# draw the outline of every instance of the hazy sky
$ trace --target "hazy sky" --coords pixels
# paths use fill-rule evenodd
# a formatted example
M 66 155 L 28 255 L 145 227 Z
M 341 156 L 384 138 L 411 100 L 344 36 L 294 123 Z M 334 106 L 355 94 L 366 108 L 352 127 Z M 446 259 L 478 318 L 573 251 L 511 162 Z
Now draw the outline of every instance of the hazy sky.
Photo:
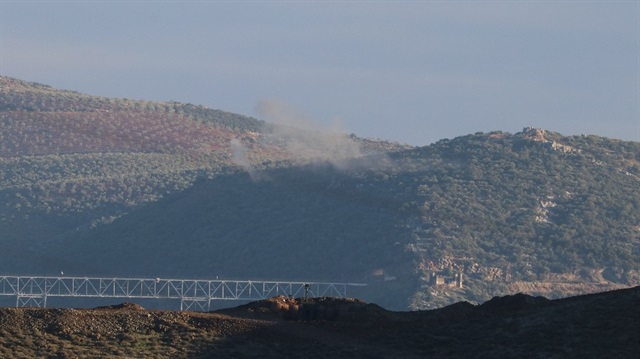
M 476 132 L 498 130 L 517 132 L 526 126 L 540 127 L 566 134 L 595 134 L 640 142 L 640 1 L 184 1 L 0 1 L 0 74 L 96 95 L 164 101 L 172 100 L 187 102 L 261 118 L 256 105 L 271 101 L 283 104 L 325 126 L 340 123 L 345 132 L 419 145 Z

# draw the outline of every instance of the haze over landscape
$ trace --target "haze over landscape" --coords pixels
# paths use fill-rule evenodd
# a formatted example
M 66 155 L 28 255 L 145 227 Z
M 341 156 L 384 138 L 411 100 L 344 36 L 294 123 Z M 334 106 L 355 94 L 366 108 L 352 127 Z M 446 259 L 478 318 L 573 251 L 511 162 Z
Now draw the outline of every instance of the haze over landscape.
M 232 357 L 387 358 L 464 357 L 632 357 L 640 351 L 640 101 L 640 2 L 634 1 L 310 1 L 0 1 L 0 357 L 154 357 L 161 358 Z M 244 303 L 218 303 L 233 298 L 232 286 L 243 294 Z M 347 297 L 339 293 L 340 283 L 349 283 Z
M 265 101 L 284 104 L 323 129 L 337 127 L 348 133 L 418 145 L 423 145 L 469 133 L 499 130 L 515 132 L 526 126 L 545 128 L 565 134 L 592 134 L 633 141 L 640 141 L 639 3 L 634 1 L 497 1 L 291 2 L 269 1 L 244 2 L 192 1 L 4 1 L 0 2 L 0 75 L 44 83 L 59 88 L 110 97 L 186 102 L 269 120 L 261 110 Z
M 134 302 L 97 307 L 97 298 L 81 303 L 82 309 L 0 308 L 0 355 L 11 357 L 60 357 L 127 356 L 181 358 L 220 356 L 279 357 L 302 353 L 310 358 L 349 357 L 375 358 L 416 357 L 612 356 L 629 357 L 638 353 L 638 303 L 640 276 L 640 143 L 591 135 L 570 136 L 529 126 L 518 132 L 479 132 L 421 147 L 269 123 L 241 115 L 178 102 L 155 102 L 99 97 L 8 77 L 0 77 L 0 268 L 1 305 L 8 307 L 37 302 L 66 307 L 86 291 L 88 276 L 102 277 L 96 288 L 116 291 L 109 277 L 147 277 L 151 287 L 170 278 L 259 278 L 272 280 L 361 282 L 354 298 L 277 296 L 214 312 L 146 310 Z M 63 283 L 50 276 L 81 285 L 58 301 L 47 301 Z M 267 113 L 289 111 L 271 104 Z M 33 275 L 19 279 L 10 273 Z M 207 303 L 208 297 L 190 299 Z
M 640 143 L 591 135 L 570 136 L 529 126 L 516 133 L 500 131 L 479 132 L 418 147 L 348 135 L 268 123 L 250 117 L 188 104 L 99 97 L 0 76 L 0 229 L 3 234 L 0 262 L 4 272 L 49 275 L 64 271 L 67 275 L 183 278 L 220 276 L 227 278 L 362 282 L 371 283 L 363 297 L 390 308 L 433 308 L 461 300 L 484 301 L 495 295 L 521 291 L 553 297 L 634 286 L 639 282 L 640 228 Z M 283 117 L 290 110 L 271 102 L 262 112 Z

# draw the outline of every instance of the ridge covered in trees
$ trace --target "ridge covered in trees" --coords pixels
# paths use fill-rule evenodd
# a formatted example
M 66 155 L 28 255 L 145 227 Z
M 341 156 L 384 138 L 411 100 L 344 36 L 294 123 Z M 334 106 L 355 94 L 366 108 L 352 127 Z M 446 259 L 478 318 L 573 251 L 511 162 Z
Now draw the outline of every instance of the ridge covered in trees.
M 636 285 L 640 282 L 640 144 L 594 136 L 566 136 L 532 127 L 515 134 L 504 132 L 477 133 L 441 141 L 421 148 L 345 136 L 340 140 L 353 156 L 338 161 L 330 156 L 298 157 L 288 144 L 301 138 L 309 144 L 324 141 L 307 132 L 298 138 L 256 119 L 192 105 L 100 98 L 3 77 L 0 81 L 0 224 L 1 238 L 0 272 L 55 274 L 62 270 L 80 275 L 134 275 L 352 281 L 370 283 L 362 294 L 369 300 L 393 309 L 430 308 L 464 300 L 482 302 L 496 295 L 520 292 L 558 297 Z

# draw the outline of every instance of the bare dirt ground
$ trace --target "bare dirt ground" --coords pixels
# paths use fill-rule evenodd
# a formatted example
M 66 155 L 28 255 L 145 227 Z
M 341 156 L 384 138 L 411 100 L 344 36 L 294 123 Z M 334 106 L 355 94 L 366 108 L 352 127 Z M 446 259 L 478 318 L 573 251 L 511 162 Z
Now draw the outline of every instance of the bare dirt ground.
M 438 310 L 410 312 L 389 312 L 378 306 L 353 299 L 313 298 L 307 302 L 281 297 L 209 313 L 148 310 L 134 304 L 88 309 L 1 308 L 0 313 L 0 358 L 290 358 L 438 358 L 449 357 L 558 358 L 577 357 L 581 358 L 636 357 L 640 351 L 640 287 L 557 300 L 520 295 L 495 298 L 477 307 L 464 301 Z

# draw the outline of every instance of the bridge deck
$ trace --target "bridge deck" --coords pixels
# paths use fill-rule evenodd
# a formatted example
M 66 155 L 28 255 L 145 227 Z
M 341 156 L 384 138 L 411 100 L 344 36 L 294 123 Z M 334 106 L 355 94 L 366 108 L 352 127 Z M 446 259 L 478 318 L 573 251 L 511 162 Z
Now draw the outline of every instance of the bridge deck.
M 324 296 L 347 297 L 347 287 L 366 285 L 359 283 L 310 282 L 276 281 L 171 279 L 159 278 L 107 278 L 83 277 L 15 276 L 0 276 L 0 295 L 16 297 L 16 307 L 29 306 L 46 307 L 46 297 L 80 297 L 181 299 L 181 310 L 197 309 L 209 310 L 211 300 L 258 300 L 280 295 L 291 295 L 295 297 L 309 296 L 313 297 Z

